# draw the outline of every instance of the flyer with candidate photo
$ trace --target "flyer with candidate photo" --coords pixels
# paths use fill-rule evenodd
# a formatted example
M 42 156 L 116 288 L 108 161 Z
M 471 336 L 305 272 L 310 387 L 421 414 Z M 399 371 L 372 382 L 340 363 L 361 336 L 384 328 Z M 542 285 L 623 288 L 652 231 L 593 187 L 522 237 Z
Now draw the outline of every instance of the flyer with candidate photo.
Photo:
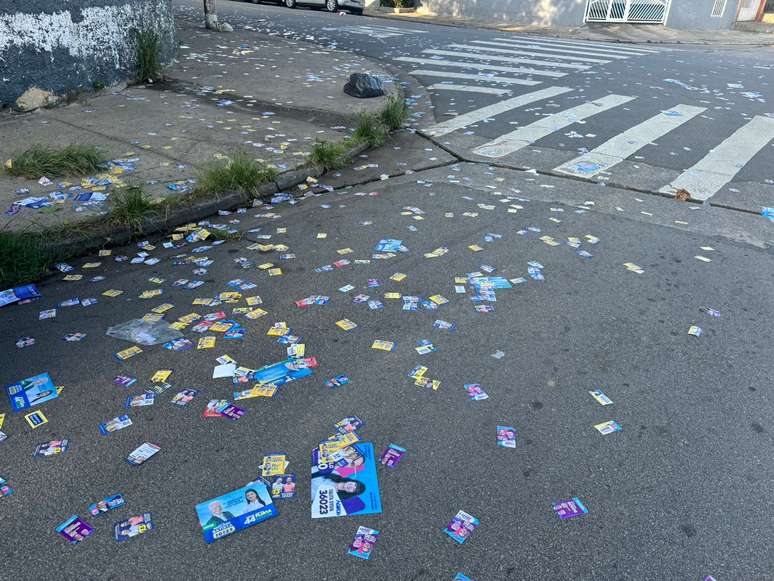
M 57 390 L 49 374 L 44 373 L 20 381 L 11 385 L 6 386 L 6 390 L 13 410 L 17 412 L 36 406 L 56 398 L 58 394 Z
M 342 465 L 338 465 L 321 455 L 319 447 L 312 450 L 311 487 L 312 502 L 311 511 L 312 518 L 327 518 L 381 513 L 381 501 L 376 469 L 374 446 L 370 443 L 357 443 L 352 446 L 357 452 L 352 461 Z
M 277 515 L 278 511 L 266 486 L 263 482 L 252 482 L 246 486 L 196 505 L 196 511 L 205 541 L 209 543 L 264 521 Z

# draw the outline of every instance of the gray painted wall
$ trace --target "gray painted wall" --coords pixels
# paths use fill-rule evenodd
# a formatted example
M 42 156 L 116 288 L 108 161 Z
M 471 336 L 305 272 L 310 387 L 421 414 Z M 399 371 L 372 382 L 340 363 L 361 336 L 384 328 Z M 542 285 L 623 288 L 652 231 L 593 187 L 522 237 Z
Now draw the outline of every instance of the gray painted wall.
M 421 0 L 421 10 L 444 16 L 456 16 L 523 24 L 532 24 L 544 26 L 582 26 L 587 0 Z M 672 4 L 668 17 L 667 26 L 680 29 L 730 29 L 735 21 L 738 0 L 728 0 L 723 16 L 718 18 L 710 17 L 714 0 L 672 0 Z
M 91 89 L 95 81 L 109 85 L 133 76 L 135 61 L 132 28 L 153 28 L 160 36 L 163 63 L 167 63 L 174 57 L 176 46 L 171 0 L 1 0 L 0 5 L 0 106 L 11 104 L 29 87 L 34 86 L 60 94 L 79 88 Z
M 730 29 L 735 22 L 738 3 L 738 0 L 726 0 L 726 5 L 722 17 L 711 17 L 714 0 L 673 0 L 666 24 L 669 28 L 686 29 Z

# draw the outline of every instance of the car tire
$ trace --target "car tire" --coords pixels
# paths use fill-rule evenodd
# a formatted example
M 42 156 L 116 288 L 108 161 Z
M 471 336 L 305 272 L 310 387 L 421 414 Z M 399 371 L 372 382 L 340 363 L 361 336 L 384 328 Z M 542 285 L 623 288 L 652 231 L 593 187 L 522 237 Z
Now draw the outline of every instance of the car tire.
M 362 16 L 363 14 L 363 9 L 352 9 L 351 12 L 354 15 Z
M 296 0 L 283 0 L 283 3 L 286 8 L 292 9 L 296 7 Z
M 332 13 L 337 11 L 338 9 L 338 4 L 337 0 L 326 0 L 325 5 L 325 10 Z

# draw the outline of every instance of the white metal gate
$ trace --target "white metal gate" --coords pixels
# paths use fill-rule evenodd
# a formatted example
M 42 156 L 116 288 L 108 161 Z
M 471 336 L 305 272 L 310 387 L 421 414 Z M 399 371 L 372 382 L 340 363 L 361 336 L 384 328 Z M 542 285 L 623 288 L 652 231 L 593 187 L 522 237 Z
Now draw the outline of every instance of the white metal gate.
M 584 20 L 586 22 L 617 22 L 663 24 L 668 14 L 670 0 L 588 0 Z

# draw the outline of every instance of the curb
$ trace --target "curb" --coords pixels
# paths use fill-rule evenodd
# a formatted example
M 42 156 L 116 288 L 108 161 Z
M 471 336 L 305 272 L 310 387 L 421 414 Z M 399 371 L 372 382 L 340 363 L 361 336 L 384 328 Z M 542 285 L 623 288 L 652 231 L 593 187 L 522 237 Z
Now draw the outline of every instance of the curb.
M 488 25 L 484 23 L 460 23 L 435 21 L 432 16 L 413 16 L 405 17 L 400 14 L 380 12 L 368 10 L 364 14 L 369 17 L 427 24 L 456 28 L 467 28 L 483 30 L 490 30 L 505 34 L 520 34 L 563 39 L 626 44 L 662 45 L 711 46 L 738 47 L 757 47 L 774 45 L 774 38 L 742 43 L 726 43 L 722 41 L 712 41 L 700 40 L 694 41 L 650 39 L 641 40 L 633 39 L 607 38 L 598 38 L 588 34 L 577 36 L 565 35 L 549 30 L 510 30 L 494 25 Z

